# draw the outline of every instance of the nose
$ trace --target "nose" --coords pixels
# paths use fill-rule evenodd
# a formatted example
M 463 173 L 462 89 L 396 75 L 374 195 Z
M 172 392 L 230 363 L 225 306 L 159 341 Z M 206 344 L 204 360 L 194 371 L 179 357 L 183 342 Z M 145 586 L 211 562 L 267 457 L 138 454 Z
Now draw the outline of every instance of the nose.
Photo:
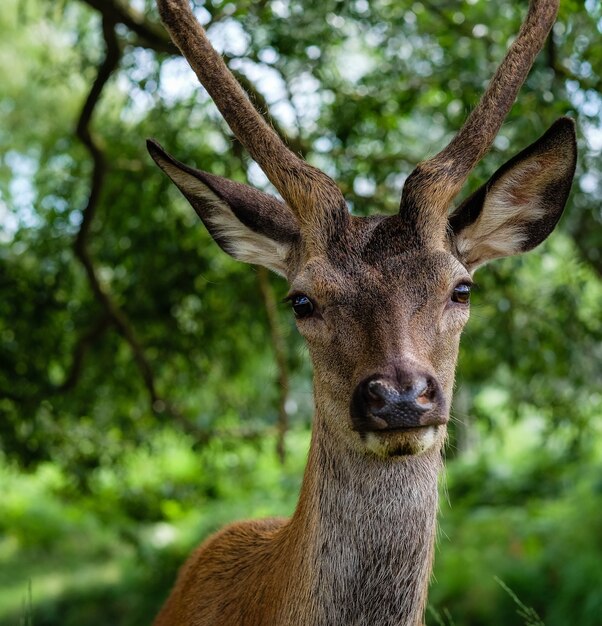
M 361 381 L 357 386 L 353 394 L 351 404 L 351 417 L 356 430 L 364 432 L 395 430 L 445 424 L 448 420 L 444 406 L 445 402 L 441 388 L 435 377 L 427 373 L 410 369 L 397 369 L 394 376 L 375 374 Z

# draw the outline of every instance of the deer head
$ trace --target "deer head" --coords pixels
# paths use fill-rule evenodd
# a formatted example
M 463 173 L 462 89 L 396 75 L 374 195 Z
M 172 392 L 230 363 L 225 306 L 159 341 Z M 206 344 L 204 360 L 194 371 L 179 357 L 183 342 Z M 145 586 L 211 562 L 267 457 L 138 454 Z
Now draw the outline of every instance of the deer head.
M 335 182 L 290 151 L 254 108 L 209 41 L 191 11 L 187 0 L 158 0 L 161 16 L 172 36 L 234 132 L 282 196 L 283 201 L 252 188 L 189 167 L 172 158 L 154 141 L 147 142 L 151 156 L 184 194 L 220 247 L 238 260 L 268 267 L 289 280 L 289 299 L 300 331 L 308 344 L 314 367 L 317 419 L 341 449 L 383 459 L 415 455 L 442 445 L 446 434 L 460 334 L 468 319 L 472 272 L 491 259 L 527 252 L 546 238 L 558 222 L 570 190 L 576 159 L 574 124 L 569 118 L 561 118 L 537 141 L 502 166 L 489 181 L 448 214 L 451 204 L 473 167 L 489 149 L 555 19 L 559 0 L 532 0 L 526 20 L 479 103 L 450 144 L 437 155 L 419 164 L 405 182 L 398 215 L 352 217 Z

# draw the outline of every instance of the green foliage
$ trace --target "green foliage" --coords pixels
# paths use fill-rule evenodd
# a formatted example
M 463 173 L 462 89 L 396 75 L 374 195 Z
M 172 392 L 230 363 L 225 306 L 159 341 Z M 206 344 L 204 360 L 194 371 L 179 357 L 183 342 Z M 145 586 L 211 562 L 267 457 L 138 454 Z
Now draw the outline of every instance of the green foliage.
M 503 459 L 479 458 L 472 461 L 457 461 L 450 466 L 448 474 L 449 504 L 442 512 L 440 549 L 436 559 L 435 580 L 431 588 L 430 602 L 436 607 L 447 607 L 456 622 L 461 625 L 528 623 L 538 623 L 535 616 L 548 626 L 574 623 L 598 625 L 602 603 L 600 562 L 602 529 L 599 512 L 602 501 L 600 486 L 600 447 L 598 442 L 597 453 L 580 466 L 569 464 L 532 445 L 527 454 L 515 459 L 516 473 L 510 473 L 503 463 L 506 449 L 500 449 Z M 475 502 L 474 495 L 481 492 L 495 494 L 495 498 Z M 556 471 L 551 479 L 541 466 Z
M 292 378 L 288 464 L 280 468 L 273 453 L 278 391 L 270 335 L 255 273 L 219 251 L 184 201 L 150 161 L 142 140 L 152 135 L 183 160 L 212 172 L 265 187 L 266 181 L 241 150 L 181 61 L 157 51 L 122 25 L 118 29 L 123 55 L 95 110 L 91 130 L 108 163 L 104 183 L 87 242 L 101 284 L 130 323 L 148 362 L 160 402 L 154 402 L 129 343 L 109 320 L 73 248 L 89 198 L 92 161 L 73 131 L 105 50 L 99 15 L 82 0 L 7 0 L 0 15 L 0 113 L 0 485 L 0 622 L 9 624 L 148 624 L 186 553 L 201 538 L 233 518 L 291 513 L 303 466 L 312 407 L 308 360 L 289 318 L 281 314 Z M 516 610 L 535 611 L 546 625 L 596 626 L 602 613 L 599 416 L 602 410 L 602 241 L 601 216 L 602 88 L 602 6 L 594 1 L 563 0 L 553 39 L 537 62 L 489 156 L 479 165 L 464 191 L 468 193 L 515 153 L 537 138 L 555 118 L 568 113 L 578 120 L 580 153 L 577 176 L 567 211 L 556 233 L 537 252 L 480 270 L 471 321 L 463 339 L 446 483 L 452 505 L 444 510 L 429 624 L 524 624 Z M 275 120 L 297 150 L 337 179 L 356 214 L 396 211 L 403 180 L 417 162 L 442 147 L 473 106 L 519 24 L 526 3 L 468 1 L 239 2 L 196 3 L 212 37 L 229 55 L 231 65 L 267 100 Z M 152 0 L 144 0 L 145 18 L 157 20 Z M 516 595 L 519 605 L 494 581 L 497 576 Z M 272 287 L 284 295 L 285 285 L 275 278 Z M 32 610 L 26 607 L 30 580 Z
M 26 474 L 4 460 L 0 464 L 0 476 L 10 495 L 0 503 L 0 560 L 13 566 L 0 569 L 0 623 L 16 623 L 24 595 L 31 580 L 35 624 L 102 624 L 112 615 L 117 624 L 148 623 L 174 579 L 177 569 L 187 554 L 200 539 L 233 519 L 291 514 L 293 509 L 309 442 L 307 432 L 290 432 L 288 440 L 290 457 L 285 467 L 279 465 L 273 452 L 275 442 L 269 437 L 253 442 L 229 440 L 216 441 L 194 454 L 192 439 L 164 428 L 150 436 L 144 446 L 125 448 L 119 461 L 98 468 L 90 478 L 88 493 L 78 491 L 69 475 L 52 464 L 40 464 L 34 473 Z

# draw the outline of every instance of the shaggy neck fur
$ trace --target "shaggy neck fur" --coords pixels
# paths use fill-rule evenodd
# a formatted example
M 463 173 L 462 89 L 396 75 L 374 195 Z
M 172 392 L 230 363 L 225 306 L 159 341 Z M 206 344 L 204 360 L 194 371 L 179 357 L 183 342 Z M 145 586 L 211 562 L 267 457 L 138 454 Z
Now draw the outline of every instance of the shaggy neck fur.
M 326 423 L 317 415 L 308 463 L 297 510 L 284 532 L 290 565 L 291 585 L 300 599 L 286 623 L 338 626 L 417 626 L 422 624 L 432 563 L 438 502 L 437 482 L 442 456 L 438 447 L 421 455 L 396 459 L 380 459 L 337 447 L 341 444 L 327 430 Z

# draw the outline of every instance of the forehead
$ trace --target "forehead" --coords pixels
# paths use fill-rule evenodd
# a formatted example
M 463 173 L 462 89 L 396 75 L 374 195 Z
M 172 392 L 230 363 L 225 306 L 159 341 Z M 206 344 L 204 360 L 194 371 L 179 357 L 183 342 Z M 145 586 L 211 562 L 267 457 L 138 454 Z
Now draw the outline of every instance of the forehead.
M 386 293 L 405 291 L 420 294 L 436 291 L 438 287 L 446 291 L 450 285 L 468 276 L 467 270 L 450 252 L 442 248 L 433 248 L 420 241 L 394 217 L 373 217 L 369 218 L 354 218 L 352 232 L 346 234 L 344 241 L 333 242 L 327 249 L 325 254 L 309 258 L 293 282 L 293 288 L 301 290 L 311 289 L 316 295 L 326 295 L 337 300 L 346 300 L 350 294 L 365 294 L 369 296 L 379 292 Z

